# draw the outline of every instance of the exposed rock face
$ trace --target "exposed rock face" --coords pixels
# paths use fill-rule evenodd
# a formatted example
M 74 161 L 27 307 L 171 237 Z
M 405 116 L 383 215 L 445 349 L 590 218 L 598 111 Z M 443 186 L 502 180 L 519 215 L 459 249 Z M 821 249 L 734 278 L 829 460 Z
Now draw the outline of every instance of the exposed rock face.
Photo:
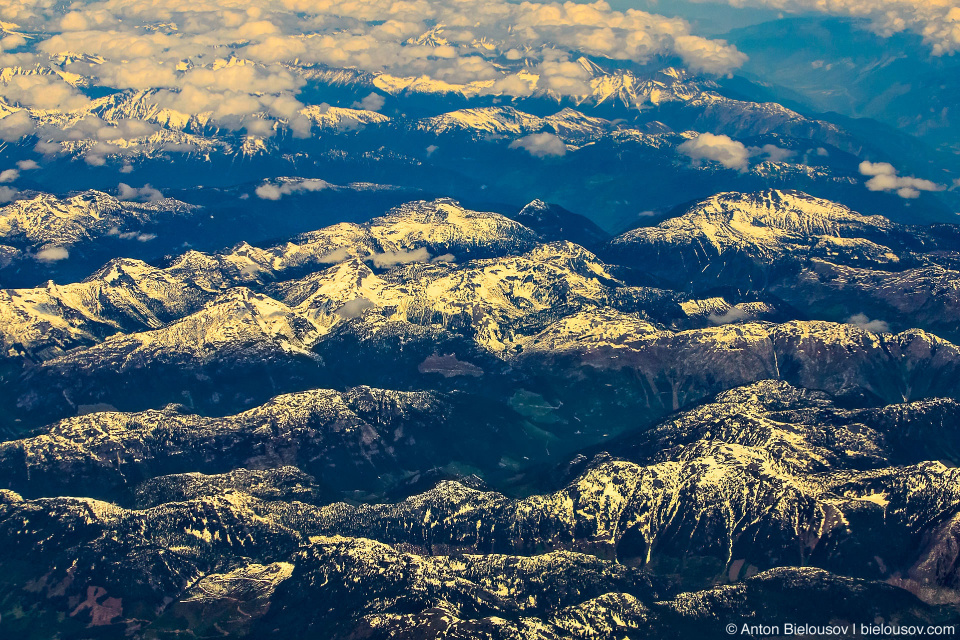
M 960 249 L 955 234 L 944 225 L 925 227 L 897 225 L 878 215 L 866 216 L 834 203 L 798 192 L 772 190 L 753 194 L 723 193 L 693 205 L 684 214 L 653 227 L 639 227 L 612 240 L 602 255 L 614 262 L 628 264 L 660 276 L 667 285 L 701 293 L 723 287 L 738 290 L 767 290 L 797 308 L 825 319 L 843 320 L 864 314 L 864 323 L 870 319 L 879 320 L 881 325 L 901 328 L 918 327 L 955 336 L 957 276 L 956 252 Z
M 579 221 L 542 203 L 531 203 L 516 219 L 462 208 L 450 200 L 410 203 L 363 225 L 339 224 L 264 249 L 242 244 L 220 254 L 189 252 L 162 267 L 116 259 L 82 283 L 5 292 L 0 299 L 6 441 L 0 449 L 0 621 L 17 637 L 143 638 L 498 638 L 518 640 L 726 637 L 725 624 L 794 619 L 809 624 L 935 624 L 955 621 L 960 597 L 959 348 L 926 328 L 891 329 L 867 317 L 838 323 L 797 311 L 794 300 L 872 300 L 945 326 L 950 296 L 934 304 L 915 278 L 939 278 L 950 291 L 949 233 L 904 227 L 796 193 L 723 194 L 656 228 L 636 230 L 594 253 L 561 237 L 558 228 Z M 725 260 L 760 291 L 711 290 L 705 282 Z
M 146 203 L 123 201 L 100 191 L 88 191 L 66 198 L 59 198 L 50 194 L 39 194 L 31 198 L 23 198 L 0 208 L 0 236 L 4 243 L 36 252 L 53 248 L 65 249 L 80 243 L 106 236 L 139 231 L 145 224 L 158 222 L 165 218 L 190 215 L 199 208 L 170 198 Z
M 198 472 L 207 474 L 246 469 L 271 469 L 291 465 L 304 469 L 334 490 L 375 490 L 412 473 L 458 460 L 477 466 L 495 465 L 499 456 L 531 448 L 521 435 L 506 431 L 504 416 L 489 406 L 484 413 L 469 397 L 428 392 L 399 392 L 361 387 L 345 392 L 318 390 L 280 396 L 260 407 L 234 416 L 215 418 L 192 415 L 177 407 L 139 413 L 101 412 L 64 420 L 37 436 L 0 444 L 0 465 L 3 469 L 3 486 L 27 495 L 62 495 L 77 491 L 95 497 L 127 500 L 138 482 L 161 475 Z M 195 496 L 207 480 L 183 476 L 176 486 L 147 484 L 138 490 L 138 503 L 155 493 L 167 502 L 176 500 L 178 495 Z M 450 424 L 466 432 L 454 440 L 449 435 Z M 499 438 L 496 447 L 487 443 Z

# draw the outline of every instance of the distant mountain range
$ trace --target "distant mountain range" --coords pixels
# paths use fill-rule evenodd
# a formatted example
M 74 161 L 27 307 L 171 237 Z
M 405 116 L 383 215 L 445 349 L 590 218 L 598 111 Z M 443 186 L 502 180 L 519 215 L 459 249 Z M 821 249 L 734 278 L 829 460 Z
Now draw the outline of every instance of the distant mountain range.
M 589 79 L 591 94 L 570 98 L 539 89 L 523 99 L 487 94 L 486 85 L 454 85 L 425 78 L 400 78 L 327 68 L 297 68 L 312 95 L 342 95 L 337 104 L 313 103 L 289 118 L 277 120 L 269 134 L 250 135 L 220 127 L 206 114 L 182 114 L 162 105 L 156 90 L 111 92 L 74 111 L 24 109 L 13 105 L 0 105 L 5 114 L 29 114 L 37 128 L 10 148 L 11 159 L 34 159 L 36 143 L 53 144 L 38 169 L 22 176 L 25 186 L 42 191 L 115 189 L 118 181 L 169 188 L 224 187 L 289 175 L 314 176 L 334 183 L 375 182 L 471 201 L 520 202 L 542 197 L 587 215 L 610 232 L 641 222 L 640 214 L 664 210 L 723 190 L 798 189 L 860 209 L 880 210 L 898 221 L 951 221 L 960 203 L 951 190 L 925 194 L 911 203 L 890 194 L 867 191 L 857 167 L 862 160 L 890 162 L 905 172 L 919 172 L 948 186 L 953 177 L 932 175 L 927 148 L 891 133 L 879 135 L 866 124 L 838 117 L 805 115 L 781 105 L 759 85 L 733 86 L 674 67 L 627 70 L 606 67 L 582 56 L 575 63 Z M 748 163 L 733 168 L 713 161 L 694 162 L 676 148 L 703 132 L 731 137 L 751 157 Z M 4 69 L 8 77 L 56 71 L 69 81 L 72 57 L 50 67 Z M 359 107 L 363 94 L 373 91 L 384 104 L 379 112 Z M 529 136 L 551 135 L 549 148 L 533 147 Z M 82 133 L 92 120 L 103 124 L 94 138 Z M 231 58 L 222 65 L 257 66 L 251 61 Z

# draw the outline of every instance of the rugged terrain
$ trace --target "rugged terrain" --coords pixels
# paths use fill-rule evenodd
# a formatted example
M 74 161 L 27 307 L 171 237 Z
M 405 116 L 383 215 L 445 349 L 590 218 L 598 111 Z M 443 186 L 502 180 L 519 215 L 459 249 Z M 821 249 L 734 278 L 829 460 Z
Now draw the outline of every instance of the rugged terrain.
M 510 216 L 467 209 L 454 200 L 412 201 L 364 223 L 342 223 L 262 246 L 242 243 L 215 253 L 188 250 L 157 263 L 116 258 L 82 281 L 2 292 L 4 442 L 0 444 L 1 622 L 3 630 L 28 637 L 79 637 L 551 638 L 721 637 L 726 624 L 764 620 L 931 625 L 953 622 L 958 616 L 960 352 L 949 297 L 928 292 L 927 277 L 952 291 L 956 235 L 946 226 L 906 226 L 798 192 L 725 193 L 691 205 L 665 221 L 612 238 L 564 209 L 537 201 Z

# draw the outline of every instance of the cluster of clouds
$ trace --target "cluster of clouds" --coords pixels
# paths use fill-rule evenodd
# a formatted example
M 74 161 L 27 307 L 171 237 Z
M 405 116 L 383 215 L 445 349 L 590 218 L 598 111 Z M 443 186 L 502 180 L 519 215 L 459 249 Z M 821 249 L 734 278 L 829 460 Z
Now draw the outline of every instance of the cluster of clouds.
M 615 11 L 603 0 L 587 4 L 572 2 L 511 2 L 503 0 L 359 0 L 348 2 L 325 0 L 109 0 L 64 3 L 47 0 L 0 0 L 0 16 L 39 36 L 28 39 L 14 32 L 0 40 L 0 66 L 45 69 L 52 57 L 70 56 L 69 73 L 12 74 L 0 87 L 0 96 L 8 103 L 32 109 L 69 111 L 88 107 L 90 99 L 78 86 L 100 86 L 120 90 L 154 90 L 153 99 L 162 107 L 191 115 L 203 114 L 219 126 L 269 137 L 282 120 L 294 135 L 309 136 L 311 125 L 297 96 L 306 82 L 302 68 L 318 65 L 406 77 L 425 77 L 453 84 L 482 83 L 486 91 L 521 96 L 543 89 L 565 96 L 589 93 L 589 72 L 574 60 L 580 54 L 641 62 L 660 56 L 678 58 L 692 71 L 723 75 L 742 65 L 747 57 L 727 42 L 692 35 L 688 22 L 636 10 Z M 28 114 L 12 114 L 0 120 L 0 138 L 17 139 L 37 129 Z M 383 97 L 372 93 L 357 104 L 374 112 L 384 106 Z M 109 155 L 110 140 L 103 140 L 103 152 L 94 157 Z
M 719 163 L 726 168 L 743 172 L 749 169 L 751 160 L 756 159 L 763 161 L 784 162 L 794 157 L 796 152 L 778 147 L 772 144 L 767 144 L 761 147 L 748 146 L 725 135 L 708 133 L 701 134 L 678 145 L 677 151 L 688 157 L 695 163 L 706 161 L 713 161 Z
M 796 156 L 797 152 L 770 144 L 760 147 L 748 146 L 727 136 L 709 133 L 703 133 L 678 145 L 677 152 L 692 160 L 696 166 L 706 161 L 716 162 L 726 168 L 743 172 L 747 171 L 753 161 L 787 162 Z M 859 164 L 859 173 L 870 178 L 864 184 L 871 191 L 894 192 L 902 198 L 911 199 L 918 198 L 923 191 L 933 192 L 946 190 L 947 186 L 925 179 L 908 176 L 901 176 L 896 168 L 889 163 L 864 161 Z M 822 147 L 814 152 L 819 156 L 825 156 L 829 153 Z M 960 188 L 960 179 L 955 185 Z
M 14 200 L 19 192 L 16 187 L 5 186 L 7 184 L 15 182 L 21 177 L 21 172 L 34 170 L 39 168 L 39 164 L 33 160 L 28 159 L 16 162 L 16 168 L 10 168 L 0 171 L 0 184 L 4 185 L 0 187 L 0 204 L 8 203 Z
M 109 122 L 90 112 L 57 124 L 42 122 L 26 110 L 19 110 L 0 118 L 0 140 L 14 142 L 29 134 L 36 134 L 39 140 L 34 150 L 47 156 L 62 152 L 64 143 L 87 143 L 85 159 L 88 164 L 98 166 L 105 164 L 107 156 L 133 153 L 133 149 L 121 143 L 151 136 L 159 131 L 159 125 L 141 120 L 125 118 Z M 4 95 L 0 84 L 0 96 Z M 28 76 L 33 77 L 50 77 L 46 76 Z
M 960 49 L 960 4 L 955 0 L 727 0 L 734 7 L 754 6 L 792 12 L 817 12 L 846 17 L 868 19 L 874 31 L 884 36 L 908 30 L 921 35 L 925 43 L 930 46 L 934 55 L 950 54 Z
M 901 198 L 912 199 L 919 197 L 922 191 L 944 191 L 946 186 L 924 179 L 900 176 L 896 168 L 886 162 L 874 163 L 865 160 L 859 166 L 860 174 L 871 178 L 864 185 L 871 191 L 896 192 Z

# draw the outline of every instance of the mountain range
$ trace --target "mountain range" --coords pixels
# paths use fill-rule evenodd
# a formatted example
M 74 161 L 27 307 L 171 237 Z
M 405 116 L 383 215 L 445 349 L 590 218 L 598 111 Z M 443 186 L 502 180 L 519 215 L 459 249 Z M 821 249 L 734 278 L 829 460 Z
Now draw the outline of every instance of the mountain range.
M 244 243 L 213 253 L 189 250 L 156 264 L 133 259 L 114 259 L 81 282 L 4 291 L 2 300 L 4 441 L 0 446 L 3 618 L 9 629 L 33 638 L 56 632 L 78 637 L 389 637 L 535 638 L 720 637 L 726 620 L 756 620 L 758 607 L 817 623 L 941 624 L 956 619 L 957 575 L 958 348 L 951 342 L 950 298 L 930 292 L 926 278 L 953 292 L 956 235 L 948 225 L 904 225 L 796 191 L 725 192 L 689 205 L 659 223 L 613 236 L 563 208 L 538 200 L 510 215 L 468 209 L 452 199 L 410 201 L 364 223 L 341 223 L 261 246 Z
M 580 640 L 951 635 L 960 623 L 960 174 L 953 110 L 956 18 L 944 3 L 652 2 L 540 3 L 536 2 L 158 3 L 0 3 L 0 636 L 30 640 L 394 639 Z

